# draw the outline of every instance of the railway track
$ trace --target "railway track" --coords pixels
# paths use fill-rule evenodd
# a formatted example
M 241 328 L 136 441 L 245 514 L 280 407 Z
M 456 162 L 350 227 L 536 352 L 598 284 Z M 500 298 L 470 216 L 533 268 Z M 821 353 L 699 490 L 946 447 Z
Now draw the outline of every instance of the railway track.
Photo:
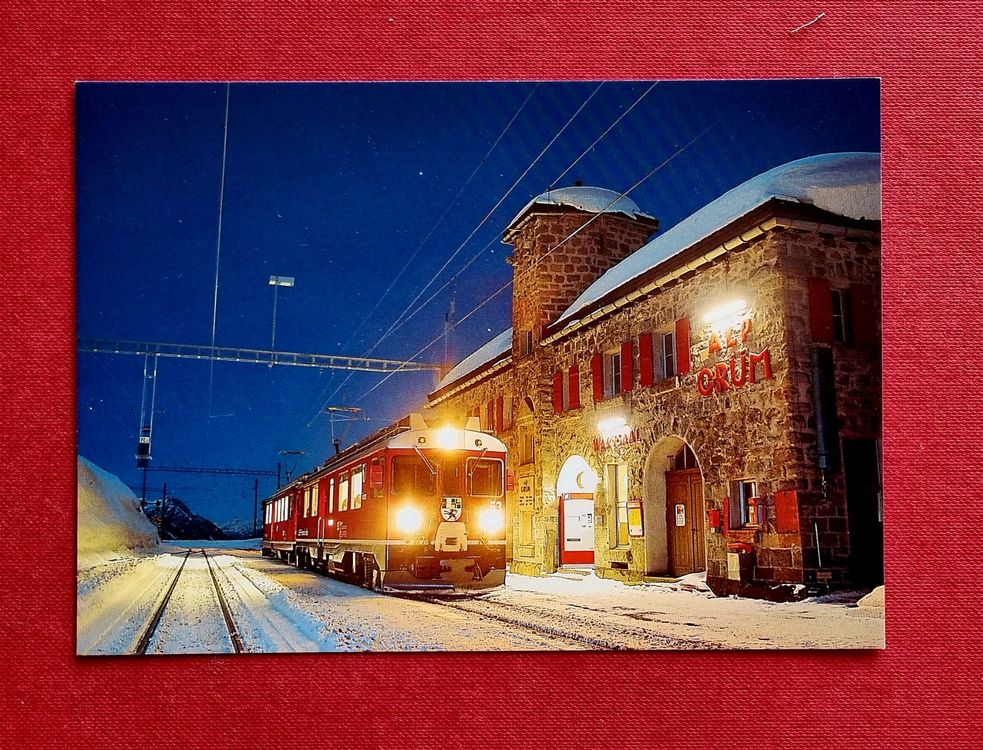
M 687 649 L 706 649 L 715 647 L 704 642 L 660 635 L 646 629 L 621 625 L 617 627 L 617 640 L 602 635 L 583 632 L 594 627 L 611 630 L 610 623 L 575 622 L 553 610 L 531 606 L 504 603 L 490 599 L 476 598 L 455 600 L 429 596 L 430 602 L 519 627 L 594 650 L 649 650 L 654 648 Z
M 218 566 L 214 566 L 207 553 L 203 550 L 195 551 L 189 550 L 185 555 L 163 597 L 157 606 L 142 633 L 132 653 L 138 655 L 146 654 L 158 631 L 159 627 L 174 593 L 183 574 L 187 563 L 192 554 L 201 554 L 208 571 L 214 593 L 219 605 L 231 645 L 235 653 L 242 653 L 245 648 L 221 587 L 218 582 L 215 571 Z

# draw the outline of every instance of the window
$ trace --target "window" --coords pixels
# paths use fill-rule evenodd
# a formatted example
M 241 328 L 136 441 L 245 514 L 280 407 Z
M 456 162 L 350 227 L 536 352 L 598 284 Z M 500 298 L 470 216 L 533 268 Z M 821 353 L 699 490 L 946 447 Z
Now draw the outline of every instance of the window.
M 334 512 L 335 480 L 333 477 L 329 479 L 328 490 L 328 512 L 329 514 Z
M 605 355 L 605 397 L 609 397 L 617 395 L 622 392 L 622 358 L 620 350 L 616 352 Z
M 757 483 L 749 480 L 736 480 L 731 483 L 731 494 L 729 500 L 729 528 L 741 528 L 756 522 L 752 525 L 760 525 L 758 518 L 752 518 L 750 503 L 752 498 L 757 499 Z
M 315 483 L 311 489 L 311 515 L 317 516 L 319 512 L 319 483 Z
M 523 355 L 531 355 L 533 350 L 533 334 L 532 330 L 524 331 L 523 343 L 523 347 L 522 351 Z
M 831 308 L 832 314 L 833 336 L 834 341 L 841 343 L 848 342 L 850 339 L 849 333 L 850 329 L 850 303 L 849 290 L 833 288 L 830 290 L 831 296 Z
M 363 497 L 364 475 L 365 469 L 364 465 L 358 467 L 352 471 L 351 478 L 351 509 L 360 509 Z
M 467 462 L 468 492 L 472 496 L 495 497 L 501 497 L 503 493 L 503 463 L 500 459 L 478 458 L 469 458 Z
M 311 515 L 310 511 L 310 507 L 311 493 L 310 487 L 305 487 L 303 495 L 304 499 L 303 512 L 303 517 L 306 518 Z
M 668 379 L 673 377 L 677 374 L 676 351 L 676 340 L 674 331 L 662 334 L 662 350 L 663 378 Z
M 610 500 L 613 521 L 611 547 L 618 547 L 629 546 L 628 510 L 627 506 L 628 498 L 627 473 L 626 466 L 619 464 L 608 464 L 606 468 L 607 482 L 607 489 Z
M 338 508 L 339 512 L 347 511 L 349 506 L 349 476 L 348 472 L 344 472 L 340 475 L 339 482 L 339 487 Z
M 532 429 L 527 427 L 520 430 L 520 464 L 527 464 L 534 463 L 535 459 L 535 438 Z
M 393 495 L 432 496 L 436 491 L 436 483 L 434 474 L 421 457 L 415 454 L 394 456 L 392 460 L 392 491 Z

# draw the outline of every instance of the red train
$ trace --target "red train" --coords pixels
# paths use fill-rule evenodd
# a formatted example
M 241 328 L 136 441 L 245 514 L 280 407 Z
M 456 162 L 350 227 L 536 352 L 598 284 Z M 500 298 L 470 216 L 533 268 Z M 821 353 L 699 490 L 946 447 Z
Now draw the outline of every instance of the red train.
M 374 434 L 326 461 L 318 470 L 302 476 L 264 502 L 263 555 L 278 557 L 301 567 L 332 573 L 376 590 L 467 591 L 503 585 L 506 565 L 505 493 L 512 476 L 506 471 L 506 446 L 494 436 L 481 432 L 478 417 L 469 418 L 465 429 L 448 426 L 428 426 L 421 415 L 413 414 L 398 424 Z

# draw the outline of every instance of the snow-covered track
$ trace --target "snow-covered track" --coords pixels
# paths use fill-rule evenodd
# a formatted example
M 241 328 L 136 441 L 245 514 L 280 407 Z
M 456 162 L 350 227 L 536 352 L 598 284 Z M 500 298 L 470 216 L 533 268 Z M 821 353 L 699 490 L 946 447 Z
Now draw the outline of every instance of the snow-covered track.
M 222 613 L 235 653 L 241 653 L 245 650 L 244 645 L 222 589 L 216 577 L 215 568 L 204 549 L 200 551 L 206 562 Z
M 158 626 L 172 594 L 183 571 L 191 552 L 190 549 L 185 555 L 164 596 L 155 610 L 147 626 L 144 630 L 134 650 L 134 654 L 141 655 L 145 654 L 149 645 L 151 639 Z
M 613 629 L 609 625 L 562 616 L 555 609 L 507 603 L 481 597 L 454 599 L 432 597 L 428 601 L 495 620 L 597 650 L 634 650 L 658 648 L 685 649 L 700 649 L 715 648 L 712 644 L 661 635 L 645 629 L 623 625 L 619 625 Z M 616 639 L 608 636 L 617 635 Z

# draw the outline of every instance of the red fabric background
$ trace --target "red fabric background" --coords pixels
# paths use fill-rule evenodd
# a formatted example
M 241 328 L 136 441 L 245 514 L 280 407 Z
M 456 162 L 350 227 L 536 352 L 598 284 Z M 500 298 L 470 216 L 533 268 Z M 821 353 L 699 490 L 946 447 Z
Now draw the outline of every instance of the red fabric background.
M 0 393 L 0 489 L 4 568 L 0 654 L 3 746 L 345 747 L 692 746 L 929 747 L 979 746 L 981 509 L 979 251 L 981 190 L 980 3 L 634 2 L 619 0 L 442 3 L 359 1 L 346 5 L 304 1 L 79 3 L 6 3 L 2 12 L 0 238 L 3 246 Z M 412 654 L 126 659 L 74 658 L 74 408 L 73 81 L 77 79 L 201 80 L 778 77 L 782 76 L 883 76 L 885 330 L 888 650 L 868 653 Z M 827 18 L 798 34 L 787 32 L 822 11 Z

